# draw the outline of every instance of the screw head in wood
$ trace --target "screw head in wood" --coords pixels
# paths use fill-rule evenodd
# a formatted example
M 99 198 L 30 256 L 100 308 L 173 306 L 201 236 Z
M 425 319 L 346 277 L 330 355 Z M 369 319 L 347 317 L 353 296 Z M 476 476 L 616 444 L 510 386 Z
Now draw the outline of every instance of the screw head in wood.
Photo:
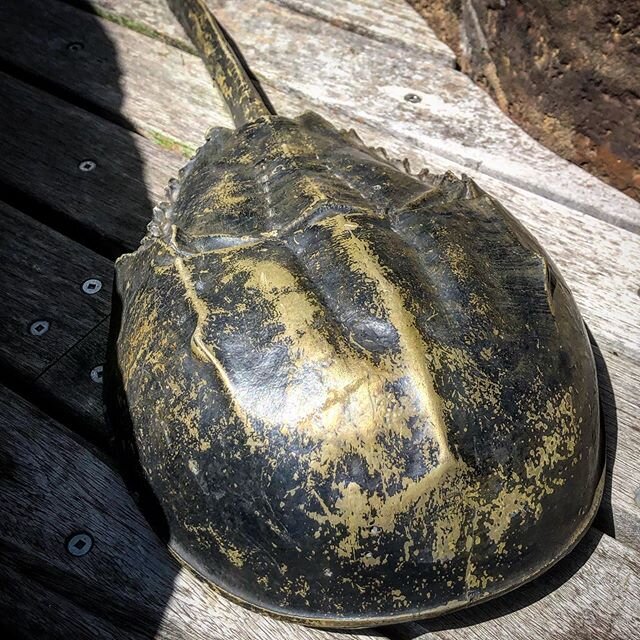
M 89 278 L 83 282 L 82 287 L 83 292 L 89 295 L 93 295 L 99 292 L 102 287 L 102 283 L 99 279 L 95 278 Z
M 96 167 L 96 163 L 92 160 L 87 159 L 82 161 L 81 161 L 78 166 L 79 170 L 83 172 L 88 172 L 93 171 Z
M 103 372 L 104 368 L 102 364 L 93 368 L 90 373 L 91 380 L 95 383 L 102 384 L 103 380 Z
M 66 549 L 72 556 L 79 557 L 83 556 L 89 553 L 93 545 L 93 538 L 88 532 L 77 532 L 69 537 L 66 542 Z
M 30 334 L 37 337 L 44 335 L 48 331 L 50 327 L 49 321 L 45 320 L 36 320 L 30 325 L 29 330 Z
M 416 104 L 422 101 L 422 98 L 418 95 L 414 93 L 408 93 L 404 96 L 404 100 L 408 102 Z
M 635 492 L 635 497 L 634 495 L 636 506 L 640 507 L 640 487 L 638 487 Z

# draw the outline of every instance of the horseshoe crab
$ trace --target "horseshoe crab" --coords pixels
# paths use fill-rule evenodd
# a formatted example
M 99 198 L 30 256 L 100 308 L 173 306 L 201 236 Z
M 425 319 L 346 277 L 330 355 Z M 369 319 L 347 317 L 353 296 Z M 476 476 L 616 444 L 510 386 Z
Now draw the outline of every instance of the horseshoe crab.
M 413 175 L 379 149 L 368 148 L 353 132 L 340 131 L 314 112 L 291 119 L 272 114 L 202 0 L 174 1 L 172 7 L 193 38 L 231 110 L 236 129 L 217 128 L 168 188 L 168 201 L 158 206 L 139 249 L 117 260 L 117 292 L 123 306 L 114 335 L 109 393 L 113 422 L 130 420 L 141 469 L 167 521 L 170 548 L 183 562 L 230 597 L 256 610 L 313 625 L 341 627 L 369 626 L 437 615 L 497 596 L 537 576 L 571 550 L 588 527 L 602 495 L 604 463 L 594 360 L 583 322 L 562 276 L 536 240 L 494 199 L 466 177 Z

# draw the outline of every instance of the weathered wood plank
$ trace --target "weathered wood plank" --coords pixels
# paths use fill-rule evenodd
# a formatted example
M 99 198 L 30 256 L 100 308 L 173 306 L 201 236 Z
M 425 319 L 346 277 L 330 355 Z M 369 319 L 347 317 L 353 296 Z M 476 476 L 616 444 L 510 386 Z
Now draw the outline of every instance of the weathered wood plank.
M 357 3 L 342 4 L 339 15 L 335 8 L 335 3 L 328 0 L 310 2 L 306 0 L 267 0 L 274 4 L 279 4 L 297 12 L 315 17 L 328 22 L 335 26 L 372 39 L 414 49 L 419 49 L 423 55 L 429 56 L 440 63 L 453 67 L 455 63 L 455 56 L 451 50 L 436 37 L 432 29 L 422 20 L 416 18 L 416 12 L 402 0 L 385 0 L 384 8 L 375 0 L 361 0 Z M 162 33 L 173 40 L 186 41 L 185 33 L 176 22 L 171 23 L 171 14 L 163 2 L 138 2 L 134 0 L 130 5 L 129 18 L 142 25 L 163 24 Z M 117 19 L 123 15 L 119 0 L 103 0 L 99 7 L 101 15 L 108 15 Z
M 432 621 L 427 621 L 394 629 L 397 639 L 434 640 L 484 640 L 496 638 L 508 638 L 512 640 L 594 640 L 629 640 L 636 637 L 640 624 L 640 555 L 607 536 L 600 536 L 592 529 L 575 551 L 549 572 L 543 580 L 536 581 L 508 595 L 486 604 Z
M 110 311 L 110 296 L 112 273 L 112 265 L 108 260 L 85 250 L 81 246 L 0 201 L 1 232 L 0 237 L 0 295 L 2 299 L 0 314 L 0 361 L 4 362 L 4 367 L 31 381 L 41 374 L 104 319 Z M 89 279 L 97 279 L 109 285 L 90 295 L 82 290 L 82 284 Z M 35 321 L 47 321 L 50 329 L 41 335 L 33 335 L 29 328 Z
M 52 365 L 27 388 L 26 392 L 35 394 L 38 398 L 73 424 L 80 433 L 93 441 L 98 441 L 102 444 L 113 442 L 114 435 L 105 422 L 103 397 L 102 370 L 105 361 L 109 324 L 108 317 Z
M 41 601 L 44 606 L 45 601 L 49 606 L 58 607 L 63 607 L 67 606 L 66 601 L 66 594 L 60 595 L 60 591 L 53 595 L 47 590 L 51 587 L 49 583 L 59 585 L 59 575 L 56 570 L 52 573 L 46 575 L 43 580 L 38 578 L 38 573 L 41 568 L 37 559 L 35 565 L 29 559 L 21 566 L 21 570 L 26 567 L 26 572 L 22 574 L 15 572 L 11 569 L 13 573 L 11 577 L 18 580 L 24 579 L 21 583 L 21 585 L 28 585 L 25 589 L 22 596 L 27 600 L 34 597 L 34 594 L 40 593 L 44 599 Z M 575 637 L 592 637 L 586 635 L 587 629 L 591 631 L 595 629 L 599 629 L 598 625 L 603 621 L 607 622 L 606 618 L 595 616 L 597 618 L 593 624 L 591 619 L 584 626 L 584 628 L 578 626 L 562 628 L 563 630 L 568 636 Z M 90 614 L 88 613 L 79 624 L 78 629 L 82 629 L 80 634 L 87 637 L 97 637 L 97 634 L 92 627 L 97 624 Z M 493 628 L 493 633 L 489 633 L 489 628 L 479 627 L 471 631 L 474 635 L 473 637 L 487 637 L 489 634 L 495 636 L 497 632 L 504 636 L 506 631 L 508 636 L 510 626 L 504 627 L 501 624 L 497 627 Z M 631 619 L 633 623 L 637 625 L 637 621 L 629 617 L 629 606 L 627 610 L 623 611 L 621 616 L 623 622 L 622 626 L 618 626 L 612 625 L 611 634 L 626 632 L 627 630 L 627 622 Z M 84 359 L 91 353 L 91 349 L 80 349 L 80 345 L 78 345 L 78 353 L 83 350 L 84 356 L 79 358 L 77 363 L 68 365 L 70 368 L 77 376 L 80 365 L 80 370 L 84 370 L 84 366 L 82 364 L 78 365 L 79 362 L 84 362 Z M 633 388 L 629 387 L 629 393 L 625 388 L 625 392 L 623 396 L 625 403 L 630 404 L 629 411 L 625 409 L 625 413 L 630 417 L 633 406 L 630 402 L 627 403 L 627 398 L 632 398 L 633 394 Z M 637 372 L 637 368 L 634 362 L 631 362 L 627 370 L 627 363 L 620 364 L 621 374 L 624 376 L 629 376 L 628 370 L 630 369 Z M 35 635 L 43 635 L 43 631 L 48 637 L 51 633 L 47 633 L 50 627 L 47 625 L 46 631 L 41 628 L 34 627 L 28 637 L 31 637 Z M 230 627 L 225 627 L 226 633 L 223 635 L 229 635 L 229 628 L 232 634 L 237 628 L 234 624 L 239 624 L 235 618 L 229 622 Z M 455 634 L 443 636 L 438 635 L 432 637 L 466 637 L 470 637 L 467 630 L 461 634 L 457 631 L 451 632 Z M 564 604 L 560 604 L 561 611 L 560 615 L 564 621 L 565 619 L 567 610 Z M 174 628 L 170 630 L 170 637 L 182 637 L 179 631 Z M 603 580 L 610 580 L 611 576 L 605 572 L 599 574 Z M 572 614 L 579 615 L 584 615 L 581 609 L 573 610 L 569 609 Z M 637 451 L 637 445 L 633 447 L 629 447 L 625 445 L 625 450 L 630 452 Z M 631 602 L 631 613 L 638 610 L 633 608 L 634 604 L 632 598 L 627 598 L 626 602 Z M 618 335 L 615 331 L 612 335 L 615 341 L 620 341 L 622 336 Z M 118 612 L 114 611 L 112 612 L 115 618 L 119 620 L 120 609 L 118 603 Z M 611 594 L 602 592 L 602 597 L 611 601 Z M 119 628 L 114 635 L 116 637 L 123 637 Z M 554 616 L 548 617 L 544 620 L 549 620 L 548 627 L 551 623 L 557 613 Z M 627 637 L 627 635 L 611 635 L 612 638 Z M 589 602 L 589 608 L 592 609 L 597 606 L 592 602 Z M 609 559 L 613 566 L 617 566 L 615 557 L 613 560 Z M 618 412 L 620 415 L 620 403 L 618 399 Z M 635 583 L 630 585 L 634 589 L 638 587 Z M 611 355 L 607 354 L 607 360 L 611 361 Z M 574 599 L 579 596 L 580 596 L 581 592 L 576 595 L 573 594 Z M 511 635 L 508 637 L 522 637 L 524 636 Z M 625 341 L 620 342 L 614 342 L 614 344 L 621 344 Z M 629 306 L 625 303 L 625 309 L 629 309 Z M 628 470 L 626 467 L 622 470 L 626 473 Z M 617 578 L 619 574 L 616 574 L 612 577 Z M 529 197 L 525 194 L 523 196 L 525 199 Z M 86 622 L 88 626 L 81 626 Z M 619 592 L 623 594 L 622 590 L 618 589 Z M 95 337 L 98 334 L 90 334 Z M 609 320 L 613 319 L 610 314 Z M 55 367 L 51 367 L 51 372 Z M 637 411 L 633 417 L 637 416 Z M 637 568 L 637 563 L 633 566 Z M 25 578 L 25 573 L 29 576 Z M 44 581 L 45 586 L 41 586 Z M 630 341 L 632 344 L 633 336 Z M 8 576 L 9 569 L 7 569 L 7 574 Z M 62 360 L 59 364 L 62 366 Z M 481 635 L 475 636 L 476 633 Z M 103 636 L 106 637 L 114 637 L 112 636 Z M 91 600 L 90 596 L 87 600 Z M 99 629 L 99 625 L 95 627 Z M 534 625 L 534 629 L 538 628 Z M 530 638 L 530 634 L 526 636 Z M 263 638 L 267 636 L 259 636 Z M 633 467 L 630 468 L 633 472 Z M 617 396 L 619 396 L 616 389 Z M 443 633 L 450 633 L 446 631 Z M 542 635 L 539 637 L 546 637 Z M 614 283 L 615 286 L 617 280 Z M 472 620 L 475 622 L 475 618 Z M 593 626 L 594 623 L 597 626 Z M 610 637 L 605 635 L 604 637 Z M 269 632 L 271 635 L 272 631 Z M 231 615 L 233 616 L 233 611 Z M 124 618 L 126 621 L 126 616 Z M 553 637 L 558 637 L 554 635 Z
M 28 195 L 35 215 L 47 218 L 47 222 L 62 228 L 71 221 L 82 227 L 85 237 L 93 244 L 102 244 L 106 252 L 116 255 L 122 246 L 136 247 L 149 219 L 152 207 L 150 200 L 157 200 L 162 194 L 161 187 L 184 161 L 180 155 L 163 150 L 146 139 L 0 72 L 0 99 L 4 111 L 0 128 L 0 181 L 16 192 Z M 81 165 L 88 159 L 96 165 L 91 171 L 82 171 L 92 165 Z
M 640 230 L 640 204 L 607 186 L 577 167 L 563 160 L 530 138 L 504 115 L 486 94 L 461 73 L 425 59 L 421 52 L 370 39 L 263 0 L 238 0 L 231 5 L 212 0 L 212 7 L 241 48 L 248 62 L 267 90 L 276 108 L 285 115 L 294 115 L 305 109 L 314 109 L 337 124 L 358 127 L 366 121 L 376 132 L 376 145 L 386 145 L 390 137 L 402 141 L 404 147 L 415 147 L 550 198 L 596 217 L 636 231 Z M 106 9 L 145 28 L 155 30 L 183 41 L 179 29 L 166 9 L 148 0 L 90 0 L 98 10 Z M 422 98 L 420 104 L 408 104 L 403 98 L 410 91 Z M 351 4 L 345 0 L 334 4 L 336 14 Z M 180 101 L 180 93 L 174 89 L 169 92 Z M 116 39 L 117 29 L 105 27 Z M 166 65 L 179 70 L 168 57 Z M 136 70 L 127 66 L 126 78 Z M 176 77 L 177 73 L 167 73 L 167 78 Z M 140 55 L 144 47 L 140 45 L 136 53 Z
M 438 62 L 452 68 L 456 65 L 455 55 L 449 47 L 439 40 L 425 21 L 418 19 L 415 11 L 403 0 L 387 0 L 382 4 L 377 0 L 358 0 L 358 2 L 343 2 L 336 5 L 335 0 L 269 0 L 272 2 L 311 17 L 320 19 L 333 25 L 370 38 L 414 50 L 418 49 Z
M 0 508 L 0 583 L 9 587 L 0 589 L 0 619 L 3 625 L 11 622 L 11 638 L 88 639 L 203 639 L 232 637 L 244 640 L 265 640 L 279 636 L 300 640 L 346 640 L 355 638 L 370 640 L 379 635 L 367 632 L 352 634 L 323 632 L 281 622 L 248 611 L 221 597 L 170 558 L 164 546 L 149 529 L 118 476 L 75 437 L 7 389 L 0 389 L 0 470 L 0 488 L 3 498 Z M 76 558 L 67 551 L 66 540 L 75 532 L 88 532 L 94 542 L 88 554 Z
M 640 368 L 637 360 L 616 351 L 607 353 L 606 364 L 596 348 L 604 426 L 606 431 L 608 459 L 607 482 L 603 504 L 596 518 L 595 524 L 602 530 L 612 535 L 621 542 L 640 551 L 640 502 L 638 498 L 640 487 L 640 433 L 638 393 L 640 386 Z

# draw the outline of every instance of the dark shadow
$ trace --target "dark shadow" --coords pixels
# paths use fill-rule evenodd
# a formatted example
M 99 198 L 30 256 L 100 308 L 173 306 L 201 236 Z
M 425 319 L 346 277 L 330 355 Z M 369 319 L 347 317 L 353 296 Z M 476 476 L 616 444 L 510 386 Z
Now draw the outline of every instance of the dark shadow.
M 612 473 L 615 462 L 617 442 L 617 414 L 613 389 L 605 361 L 594 337 L 587 327 L 596 363 L 600 400 L 601 425 L 605 438 L 606 462 L 607 466 L 604 492 L 601 504 L 592 526 L 585 536 L 568 555 L 537 579 L 513 591 L 488 602 L 457 612 L 434 619 L 421 620 L 414 624 L 393 626 L 389 628 L 394 640 L 409 640 L 428 632 L 444 631 L 448 629 L 469 627 L 507 615 L 529 606 L 551 594 L 574 576 L 588 560 L 597 547 L 601 537 L 606 534 L 613 537 L 615 532 L 611 499 Z
M 38 344 L 38 356 L 48 370 L 76 347 L 68 342 L 78 333 L 68 317 L 79 310 L 65 302 L 59 274 L 51 265 L 68 263 L 70 247 L 112 259 L 137 246 L 153 213 L 135 126 L 121 112 L 123 101 L 122 78 L 116 48 L 94 8 L 85 0 L 24 0 L 0 5 L 0 198 L 17 210 L 74 240 L 78 245 L 43 246 L 26 231 L 10 227 L 5 217 L 0 217 L 0 241 L 19 236 L 18 248 L 32 245 L 35 258 L 20 274 L 25 318 L 14 318 L 16 326 L 29 328 L 32 313 L 39 313 L 52 327 Z M 44 542 L 31 548 L 27 542 L 35 529 L 31 518 L 20 519 L 29 511 L 4 513 L 4 500 L 0 505 L 0 520 L 10 522 L 19 536 L 0 539 L 0 545 L 11 549 L 11 563 L 0 562 L 0 584 L 16 585 L 3 589 L 1 626 L 8 638 L 79 638 L 133 635 L 154 638 L 161 624 L 179 568 L 161 543 L 153 542 L 155 536 L 134 526 L 134 507 L 125 505 L 121 487 L 106 475 L 86 479 L 86 484 L 63 485 L 79 461 L 77 442 L 83 446 L 83 461 L 96 455 L 124 475 L 135 489 L 155 532 L 166 539 L 166 527 L 134 470 L 135 451 L 119 443 L 130 443 L 125 424 L 118 424 L 118 431 L 93 430 L 74 413 L 61 381 L 58 395 L 40 390 L 34 382 L 40 372 L 21 378 L 5 371 L 1 380 L 64 425 L 58 442 L 76 442 L 51 456 L 68 462 L 69 470 L 58 469 L 52 491 L 35 491 L 49 476 L 46 461 L 36 460 L 22 474 L 34 473 L 33 508 L 46 510 L 43 496 L 50 496 L 51 522 L 39 522 L 41 536 L 49 532 L 50 557 L 41 558 Z M 93 549 L 85 559 L 64 550 L 75 530 L 84 532 L 92 539 Z M 78 362 L 78 379 L 87 378 L 87 393 L 101 394 L 102 386 L 87 377 L 92 365 Z M 104 523 L 110 520 L 127 544 L 107 539 Z M 14 352 L 21 359 L 23 337 L 16 334 Z M 106 345 L 100 344 L 94 357 L 101 363 Z M 132 520 L 130 528 L 121 516 L 129 509 Z M 0 293 L 6 296 L 7 281 L 0 279 Z M 87 270 L 105 262 L 95 258 Z M 112 283 L 103 281 L 103 295 Z M 108 544 L 109 555 L 99 555 Z M 17 465 L 26 457 L 16 454 Z M 146 37 L 139 34 L 141 47 Z
M 136 126 L 121 113 L 123 99 L 117 51 L 103 27 L 105 22 L 93 14 L 91 6 L 84 0 L 74 0 L 73 6 L 60 0 L 26 0 L 0 5 L 0 71 L 3 75 L 0 138 L 4 158 L 0 162 L 0 182 L 3 200 L 104 256 L 114 259 L 122 252 L 136 247 L 145 230 L 151 206 L 147 192 L 143 163 L 134 141 Z
M 615 395 L 609 374 L 606 362 L 594 337 L 587 327 L 596 363 L 598 377 L 600 400 L 601 422 L 605 435 L 606 457 L 606 476 L 604 492 L 601 506 L 593 524 L 604 533 L 615 538 L 615 526 L 612 503 L 612 477 L 616 459 L 618 436 L 618 427 Z
M 112 310 L 105 366 L 104 389 L 105 419 L 111 437 L 107 447 L 116 467 L 145 518 L 155 533 L 166 544 L 169 540 L 169 529 L 165 514 L 144 475 L 135 439 L 130 410 L 124 387 L 122 373 L 117 361 L 116 342 L 119 335 L 122 322 L 122 302 L 114 286 L 112 302 Z

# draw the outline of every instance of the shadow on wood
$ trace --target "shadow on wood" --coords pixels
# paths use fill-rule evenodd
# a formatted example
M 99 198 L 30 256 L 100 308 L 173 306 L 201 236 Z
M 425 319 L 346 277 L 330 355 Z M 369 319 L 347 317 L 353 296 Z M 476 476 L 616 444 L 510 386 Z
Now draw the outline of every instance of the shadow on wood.
M 0 136 L 3 153 L 0 163 L 1 197 L 17 208 L 104 256 L 114 259 L 126 248 L 136 247 L 144 232 L 152 211 L 146 183 L 148 171 L 141 156 L 139 136 L 134 134 L 137 127 L 121 114 L 124 102 L 118 52 L 97 15 L 81 12 L 83 20 L 69 21 L 64 14 L 70 10 L 63 3 L 53 2 L 42 5 L 26 2 L 0 5 L 0 21 L 4 24 L 3 49 L 0 53 L 0 90 L 3 108 Z M 57 80 L 70 75 L 78 80 L 73 88 Z M 44 70 L 39 62 L 43 56 L 50 62 L 49 68 Z
M 0 525 L 1 582 L 13 585 L 0 591 L 0 616 L 12 638 L 153 638 L 162 622 L 165 609 L 172 594 L 178 568 L 159 541 L 148 528 L 114 472 L 71 434 L 9 391 L 1 390 L 0 419 L 4 425 L 0 449 L 0 484 L 3 497 L 3 514 Z M 76 533 L 84 536 L 84 542 L 73 544 Z
M 0 624 L 12 638 L 152 638 L 158 634 L 179 568 L 146 525 L 110 467 L 93 454 L 90 446 L 9 391 L 1 389 L 0 485 L 3 498 L 0 522 Z M 119 254 L 125 242 L 100 232 L 100 224 L 117 230 L 120 219 L 150 218 L 152 208 L 145 184 L 144 165 L 133 139 L 134 126 L 120 115 L 120 73 L 116 49 L 96 17 L 85 31 L 77 32 L 72 25 L 61 25 L 54 2 L 44 15 L 27 16 L 30 7 L 13 3 L 5 8 L 16 21 L 9 38 L 25 51 L 46 48 L 50 57 L 110 93 L 111 109 L 105 109 L 57 84 L 55 75 L 38 75 L 5 59 L 0 62 L 5 81 L 0 84 L 4 113 L 0 125 L 4 159 L 0 179 L 3 196 L 11 205 L 106 256 Z M 29 232 L 30 227 L 7 228 L 11 219 L 3 216 L 1 241 L 8 251 L 15 236 L 28 248 L 11 262 L 21 269 L 4 269 L 0 288 L 5 298 L 14 291 L 16 303 L 8 305 L 15 336 L 6 335 L 8 343 L 21 350 L 21 340 L 37 340 L 29 331 L 30 322 L 40 317 L 48 322 L 48 335 L 36 345 L 44 353 L 37 368 L 26 373 L 5 371 L 1 378 L 46 410 L 66 420 L 56 403 L 62 386 L 71 381 L 59 379 L 51 390 L 37 383 L 73 347 L 73 343 L 102 321 L 109 308 L 85 309 L 97 300 L 83 293 L 64 264 L 55 272 L 39 267 L 40 236 Z M 45 43 L 34 38 L 32 24 L 45 25 L 50 33 Z M 56 121 L 44 116 L 44 103 L 55 103 Z M 69 254 L 67 263 L 81 273 L 80 257 Z M 118 137 L 103 135 L 110 122 L 118 125 Z M 129 202 L 130 211 L 116 211 L 113 200 Z M 51 193 L 57 192 L 63 207 L 50 207 Z M 38 162 L 28 161 L 30 148 L 37 149 Z M 99 58 L 100 77 L 95 77 L 95 58 Z M 87 385 L 92 385 L 88 371 L 82 371 Z M 86 433 L 91 438 L 100 439 L 104 434 Z M 73 534 L 84 534 L 74 546 Z M 145 230 L 138 224 L 138 237 Z
M 616 403 L 614 391 L 605 359 L 592 333 L 587 327 L 596 363 L 598 378 L 600 398 L 601 421 L 604 433 L 607 460 L 606 477 L 602 502 L 594 523 L 602 532 L 614 538 L 616 537 L 612 500 L 612 479 L 616 458 L 618 438 L 618 427 Z

